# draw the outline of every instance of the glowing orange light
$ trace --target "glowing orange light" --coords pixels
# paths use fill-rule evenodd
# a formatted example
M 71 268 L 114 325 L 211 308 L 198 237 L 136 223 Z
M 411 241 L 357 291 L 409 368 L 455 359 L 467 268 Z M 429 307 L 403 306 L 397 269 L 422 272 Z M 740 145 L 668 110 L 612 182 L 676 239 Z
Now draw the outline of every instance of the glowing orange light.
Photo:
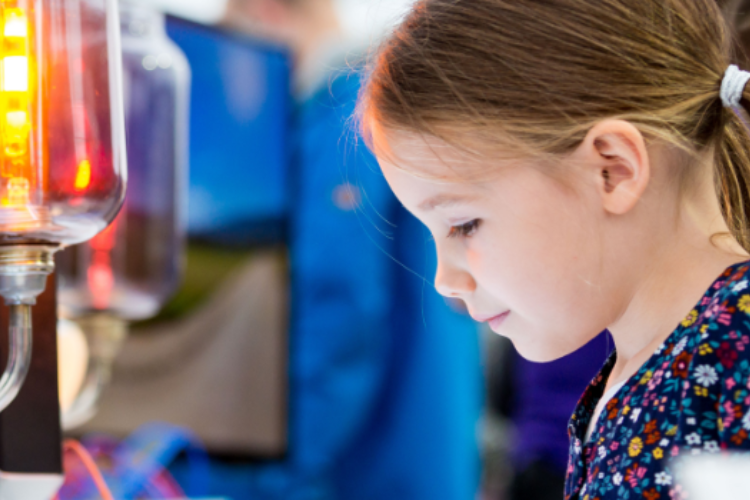
M 5 37 L 13 37 L 24 38 L 28 36 L 28 23 L 25 12 L 19 8 L 7 8 L 5 11 L 5 23 L 3 33 Z
M 8 183 L 7 194 L 7 201 L 9 206 L 19 206 L 29 204 L 29 183 L 27 179 L 20 177 L 10 179 Z
M 89 160 L 84 160 L 79 164 L 75 181 L 75 187 L 76 191 L 82 191 L 86 189 L 90 184 L 91 178 L 91 164 Z
M 3 206 L 21 206 L 29 203 L 33 174 L 30 155 L 31 125 L 30 120 L 32 81 L 31 77 L 32 67 L 30 43 L 30 25 L 26 11 L 18 7 L 16 0 L 3 0 L 0 4 L 0 36 L 2 40 L 0 47 L 0 142 L 2 146 L 2 158 L 0 162 L 0 186 L 2 194 L 0 202 Z
M 9 130 L 14 131 L 12 130 L 20 131 L 25 130 L 29 127 L 28 117 L 28 113 L 24 111 L 11 111 L 6 114 L 6 120 Z
M 6 56 L 3 61 L 3 83 L 2 90 L 8 92 L 28 92 L 29 86 L 28 72 L 29 70 L 28 57 L 24 56 Z

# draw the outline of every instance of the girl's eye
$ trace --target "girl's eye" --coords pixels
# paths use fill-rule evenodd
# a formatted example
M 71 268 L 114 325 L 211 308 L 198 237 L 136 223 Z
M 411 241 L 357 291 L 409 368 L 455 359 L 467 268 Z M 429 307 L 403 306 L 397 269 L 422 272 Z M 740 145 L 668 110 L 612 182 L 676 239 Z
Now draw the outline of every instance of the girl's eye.
M 451 238 L 462 238 L 469 237 L 476 233 L 479 227 L 481 222 L 478 218 L 474 220 L 462 225 L 451 227 L 448 237 Z

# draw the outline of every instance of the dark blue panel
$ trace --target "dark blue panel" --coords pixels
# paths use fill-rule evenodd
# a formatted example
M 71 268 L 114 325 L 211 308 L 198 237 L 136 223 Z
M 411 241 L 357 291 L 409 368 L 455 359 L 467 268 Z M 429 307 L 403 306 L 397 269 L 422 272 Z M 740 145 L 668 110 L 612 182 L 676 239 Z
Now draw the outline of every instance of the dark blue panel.
M 190 192 L 189 229 L 191 236 L 224 242 L 255 242 L 279 237 L 287 209 L 288 126 L 290 117 L 290 63 L 286 54 L 243 36 L 169 17 L 167 25 L 169 35 L 184 51 L 192 67 L 193 77 L 191 105 Z

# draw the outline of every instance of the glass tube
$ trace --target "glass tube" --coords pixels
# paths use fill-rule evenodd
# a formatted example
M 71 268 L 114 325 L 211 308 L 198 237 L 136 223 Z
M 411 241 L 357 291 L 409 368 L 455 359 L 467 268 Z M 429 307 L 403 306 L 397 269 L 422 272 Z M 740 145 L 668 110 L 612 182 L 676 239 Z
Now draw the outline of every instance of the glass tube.
M 185 241 L 185 202 L 187 171 L 188 99 L 190 76 L 188 63 L 183 53 L 166 35 L 164 15 L 137 4 L 121 2 L 122 39 L 129 167 L 129 189 L 123 210 L 110 227 L 87 243 L 61 252 L 58 263 L 61 284 L 59 300 L 65 315 L 73 318 L 93 312 L 107 312 L 126 320 L 141 320 L 153 316 L 178 286 L 182 271 Z
M 106 227 L 120 209 L 126 186 L 126 158 L 121 83 L 120 48 L 115 0 L 0 0 L 0 144 L 0 245 L 35 243 L 68 245 L 88 240 Z

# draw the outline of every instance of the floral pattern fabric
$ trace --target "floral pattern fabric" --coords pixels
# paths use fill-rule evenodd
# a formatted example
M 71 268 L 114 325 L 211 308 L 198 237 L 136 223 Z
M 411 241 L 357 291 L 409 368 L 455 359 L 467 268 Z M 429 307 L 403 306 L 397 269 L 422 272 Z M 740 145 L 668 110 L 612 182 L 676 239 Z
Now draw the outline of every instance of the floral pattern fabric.
M 681 499 L 686 497 L 670 470 L 669 459 L 679 454 L 717 453 L 723 450 L 750 450 L 750 262 L 731 267 L 716 280 L 696 306 L 657 351 L 615 395 L 598 418 L 589 442 L 584 441 L 587 428 L 616 360 L 616 353 L 612 356 L 584 394 L 571 420 L 569 431 L 571 441 L 570 458 L 565 493 L 566 500 L 643 499 L 652 500 Z

